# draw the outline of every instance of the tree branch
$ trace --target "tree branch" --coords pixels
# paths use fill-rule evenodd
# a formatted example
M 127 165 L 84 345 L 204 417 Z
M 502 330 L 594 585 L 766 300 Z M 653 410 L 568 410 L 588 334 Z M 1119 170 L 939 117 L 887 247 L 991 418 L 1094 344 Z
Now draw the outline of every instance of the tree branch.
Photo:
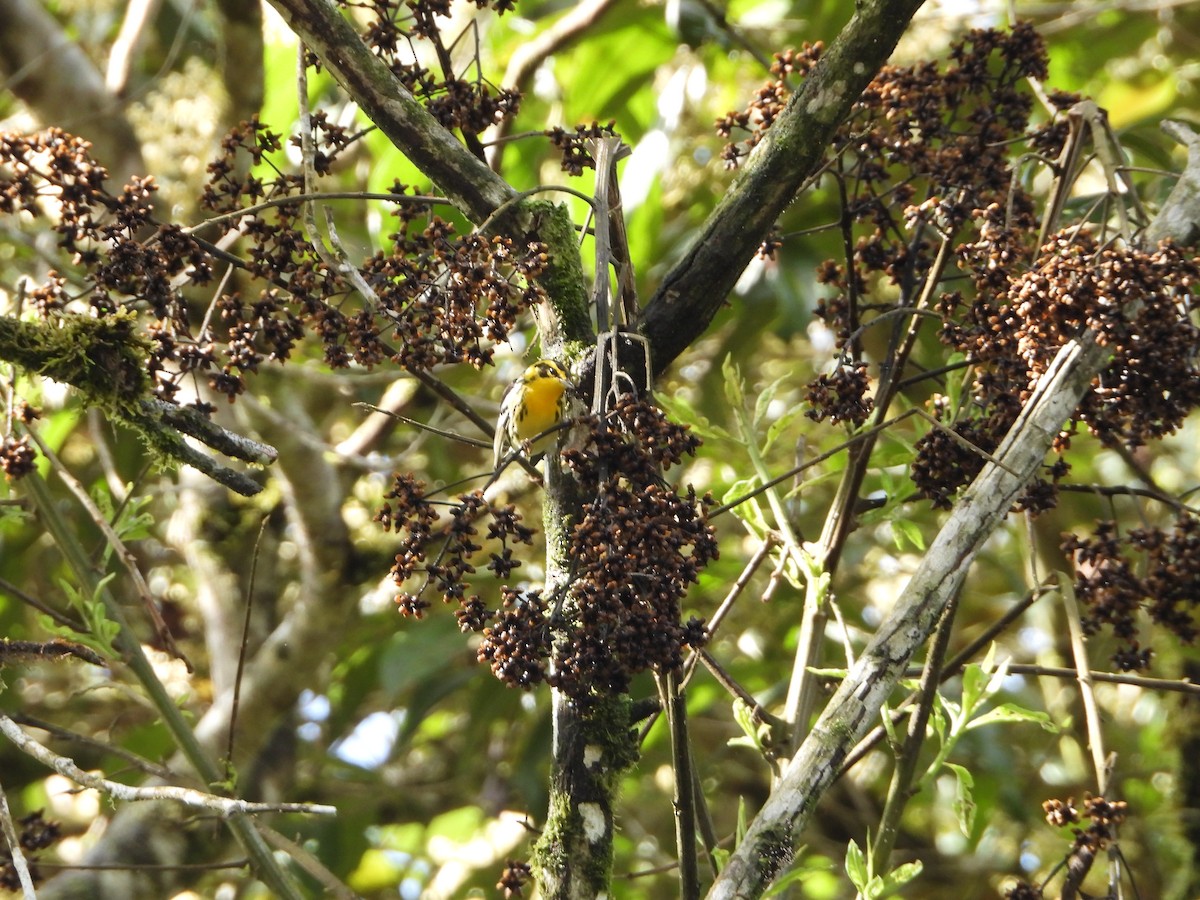
M 266 812 L 287 813 L 303 813 L 317 815 L 336 815 L 336 808 L 328 805 L 297 803 L 260 803 L 219 796 L 192 789 L 171 785 L 136 787 L 105 779 L 82 770 L 70 759 L 55 753 L 31 738 L 10 717 L 0 714 L 0 730 L 18 749 L 76 783 L 125 801 L 154 801 L 171 800 L 192 808 L 205 810 L 223 816 Z
M 653 345 L 655 375 L 659 374 L 706 329 L 774 223 L 794 198 L 797 190 L 818 168 L 835 130 L 893 50 L 923 0 L 861 0 L 853 16 L 750 155 L 738 179 L 715 208 L 689 250 L 664 279 L 643 312 L 642 332 Z
M 978 550 L 1004 520 L 1018 495 L 1039 469 L 1056 437 L 1110 357 L 1107 349 L 1097 343 L 1095 332 L 1090 331 L 1062 347 L 998 450 L 956 506 L 903 591 L 892 614 L 885 620 L 856 664 L 851 669 L 793 759 L 710 892 L 710 900 L 756 897 L 792 861 L 796 836 L 806 824 L 823 792 L 835 779 L 852 745 L 864 736 L 918 648 L 923 646 L 959 586 Z M 1149 231 L 1161 238 L 1186 239 L 1196 232 L 1197 220 L 1180 212 L 1200 209 L 1200 154 L 1192 153 L 1181 183 L 1191 187 L 1172 194 Z
M 378 57 L 373 55 L 347 20 L 326 0 L 269 0 L 291 28 L 316 55 L 380 130 L 418 166 L 473 221 L 480 222 L 516 195 L 514 189 L 474 155 L 427 112 Z
M 0 71 L 7 79 L 5 86 L 24 102 L 43 123 L 57 125 L 92 142 L 94 158 L 106 167 L 117 184 L 124 184 L 132 175 L 146 172 L 140 144 L 118 101 L 106 88 L 102 73 L 37 0 L 0 0 Z

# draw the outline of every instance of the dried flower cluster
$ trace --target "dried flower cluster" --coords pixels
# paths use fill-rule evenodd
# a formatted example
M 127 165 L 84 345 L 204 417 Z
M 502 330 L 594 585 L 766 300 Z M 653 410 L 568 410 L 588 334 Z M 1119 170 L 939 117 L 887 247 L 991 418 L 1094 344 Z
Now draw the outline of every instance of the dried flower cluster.
M 1188 319 L 1190 296 L 1200 271 L 1195 260 L 1166 244 L 1151 251 L 1111 244 L 1099 246 L 1087 235 L 1056 234 L 1038 254 L 1020 253 L 1007 235 L 995 242 L 986 230 L 977 244 L 962 249 L 964 260 L 972 270 L 980 294 L 968 308 L 959 295 L 944 295 L 940 308 L 947 317 L 966 314 L 943 329 L 943 339 L 977 363 L 976 398 L 978 405 L 1014 417 L 1063 343 L 1090 327 L 1113 352 L 1114 359 L 1078 409 L 1077 417 L 1105 442 L 1135 447 L 1174 431 L 1200 400 L 1200 375 L 1193 352 L 1200 332 Z M 1008 263 L 1002 274 L 996 272 L 1000 261 Z
M 209 283 L 217 258 L 211 246 L 175 225 L 157 227 L 153 217 L 153 181 L 137 180 L 116 197 L 105 190 L 105 171 L 90 160 L 87 143 L 54 130 L 38 135 L 0 138 L 0 212 L 44 214 L 43 204 L 55 204 L 55 229 L 76 270 L 69 275 L 53 273 L 27 296 L 46 319 L 64 314 L 71 299 L 85 299 L 95 318 L 140 311 L 148 342 L 128 390 L 137 394 L 147 371 L 155 394 L 172 400 L 185 377 L 203 377 L 214 391 L 234 398 L 245 389 L 245 378 L 267 360 L 286 361 L 307 333 L 318 335 L 330 366 L 372 365 L 389 359 L 411 370 L 462 360 L 479 367 L 490 362 L 492 343 L 506 339 L 519 313 L 542 296 L 534 281 L 546 264 L 545 248 L 534 242 L 520 248 L 507 238 L 455 234 L 452 226 L 425 213 L 426 204 L 404 202 L 405 187 L 396 185 L 398 226 L 390 248 L 367 259 L 360 269 L 373 297 L 357 296 L 352 282 L 321 259 L 302 230 L 300 205 L 285 202 L 302 191 L 301 178 L 282 174 L 267 182 L 246 170 L 282 147 L 280 137 L 249 121 L 224 140 L 223 155 L 210 166 L 211 179 L 202 201 L 214 214 L 236 213 L 243 205 L 272 200 L 280 205 L 240 219 L 250 245 L 238 265 L 263 285 L 253 301 L 235 291 L 221 292 L 213 301 L 213 311 L 198 328 L 191 321 L 185 287 Z M 324 166 L 349 143 L 343 131 L 317 117 Z
M 551 128 L 545 132 L 551 143 L 562 152 L 561 170 L 573 176 L 580 176 L 586 168 L 595 168 L 595 160 L 592 155 L 590 143 L 596 139 L 615 136 L 615 122 L 611 121 L 603 126 L 594 121 L 590 126 L 577 125 L 571 133 L 560 127 Z
M 522 564 L 512 556 L 514 544 L 531 544 L 534 532 L 524 524 L 513 506 L 493 506 L 486 501 L 480 491 L 460 495 L 450 506 L 449 521 L 439 531 L 434 528 L 443 520 L 433 501 L 426 494 L 424 484 L 409 474 L 397 475 L 375 519 L 384 529 L 403 536 L 390 574 L 399 588 L 411 587 L 414 579 L 422 578 L 421 586 L 403 592 L 396 599 L 402 613 L 421 618 L 432 604 L 425 596 L 431 589 L 442 597 L 443 603 L 456 605 L 460 626 L 465 631 L 481 631 L 492 616 L 477 594 L 468 595 L 469 577 L 477 573 L 471 559 L 485 546 L 478 543 L 478 522 L 487 519 L 486 539 L 491 550 L 487 569 L 500 578 L 506 577 Z
M 353 362 L 368 366 L 389 360 L 411 370 L 427 370 L 438 364 L 466 361 L 479 368 L 491 361 L 493 342 L 506 340 L 519 312 L 543 296 L 534 282 L 548 262 L 544 247 L 534 241 L 519 249 L 510 238 L 455 234 L 453 225 L 425 212 L 424 204 L 404 202 L 407 187 L 397 184 L 391 188 L 399 203 L 394 213 L 398 223 L 388 251 L 379 251 L 360 265 L 360 273 L 374 296 L 353 302 L 354 285 L 327 265 L 309 244 L 300 226 L 300 206 L 284 205 L 272 210 L 270 221 L 260 215 L 242 221 L 255 242 L 248 271 L 270 285 L 260 293 L 258 302 L 248 307 L 236 294 L 222 297 L 221 316 L 232 337 L 233 371 L 252 370 L 261 360 L 258 344 L 274 358 L 285 358 L 305 327 L 321 338 L 327 363 L 339 368 Z M 252 121 L 227 138 L 225 156 L 211 165 L 212 183 L 204 201 L 217 213 L 233 212 L 244 203 L 293 196 L 302 188 L 284 174 L 266 186 L 252 176 L 237 176 L 239 154 L 255 159 L 280 147 L 280 138 Z M 321 134 L 331 157 L 347 142 L 336 127 L 325 123 Z
M 581 449 L 564 451 L 563 462 L 595 497 L 572 532 L 570 552 L 573 579 L 561 597 L 545 599 L 539 591 L 503 586 L 495 611 L 470 589 L 477 555 L 487 550 L 487 570 L 503 580 L 522 564 L 512 555 L 515 546 L 532 544 L 533 533 L 512 506 L 493 507 L 477 492 L 458 497 L 445 524 L 423 486 L 410 475 L 397 475 L 375 520 L 403 538 L 391 574 L 403 591 L 396 599 L 402 613 L 420 618 L 432 604 L 425 594 L 437 593 L 446 604 L 454 604 L 461 629 L 483 633 L 478 657 L 505 683 L 526 688 L 546 681 L 584 702 L 594 692 L 624 692 L 633 676 L 649 668 L 666 669 L 681 665 L 683 646 L 700 646 L 707 637 L 702 621 L 680 622 L 682 595 L 717 552 L 715 536 L 693 491 L 682 496 L 663 483 L 659 473 L 695 451 L 699 441 L 649 403 L 623 399 L 601 425 L 596 419 L 584 420 L 591 434 Z M 480 541 L 480 521 L 487 520 L 486 536 Z
M 201 206 L 240 225 L 245 246 L 220 251 L 201 236 L 202 229 L 160 224 L 155 215 L 155 183 L 136 178 L 120 192 L 106 186 L 107 172 L 92 161 L 87 142 L 53 129 L 38 135 L 0 135 L 0 213 L 50 217 L 68 262 L 27 291 L 28 304 L 44 316 L 84 312 L 98 319 L 131 310 L 139 314 L 138 332 L 146 338 L 135 371 L 150 384 L 130 385 L 130 393 L 144 394 L 148 386 L 160 399 L 174 399 L 184 379 L 195 379 L 233 400 L 265 361 L 287 361 L 307 334 L 317 336 L 330 366 L 370 365 L 389 360 L 412 370 L 463 360 L 477 367 L 490 362 L 493 342 L 506 340 L 520 312 L 543 295 L 534 283 L 546 264 L 545 248 L 535 242 L 520 246 L 505 238 L 455 234 L 454 227 L 429 214 L 429 201 L 405 200 L 409 189 L 395 184 L 397 226 L 389 247 L 367 260 L 354 280 L 314 248 L 304 230 L 302 205 L 290 201 L 304 190 L 304 179 L 274 167 L 284 141 L 253 120 L 227 135 L 201 198 Z M 445 126 L 460 129 L 469 145 L 478 150 L 475 134 L 516 111 L 519 96 L 453 70 L 435 18 L 448 12 L 449 2 L 375 2 L 349 4 L 367 12 L 367 41 Z M 314 171 L 325 176 L 358 138 L 320 111 L 311 116 Z M 211 283 L 215 270 L 230 264 L 249 277 L 207 299 L 208 311 L 198 308 L 195 288 Z M 444 73 L 439 78 L 414 62 L 414 42 L 432 42 Z M 513 3 L 499 0 L 486 5 L 504 13 Z M 10 470 L 19 471 L 19 447 L 13 447 Z M 247 205 L 269 203 L 255 214 L 240 214 Z
M 833 423 L 846 422 L 856 425 L 864 423 L 874 408 L 874 400 L 866 395 L 870 385 L 866 362 L 859 362 L 852 365 L 838 365 L 832 373 L 823 374 L 809 384 L 806 399 L 811 408 L 805 413 L 816 422 L 828 419 Z
M 524 888 L 532 879 L 532 869 L 528 863 L 509 859 L 496 887 L 503 892 L 503 896 L 508 900 L 512 898 L 519 898 L 524 896 Z
M 366 43 L 413 95 L 446 129 L 459 129 L 470 144 L 475 136 L 503 119 L 514 116 L 519 108 L 520 94 L 513 90 L 498 88 L 485 80 L 476 62 L 474 77 L 464 77 L 465 73 L 457 74 L 451 62 L 451 44 L 447 45 L 437 18 L 450 16 L 451 0 L 364 0 L 339 0 L 339 5 L 364 11 L 368 22 L 362 36 Z M 438 75 L 415 61 L 423 55 L 416 51 L 415 43 L 423 40 L 432 43 L 442 71 Z M 515 0 L 472 0 L 478 8 L 490 8 L 500 14 L 515 8 Z
M 1144 613 L 1154 623 L 1191 645 L 1200 633 L 1196 619 L 1200 601 L 1200 518 L 1182 513 L 1169 531 L 1152 527 L 1133 529 L 1122 537 L 1114 521 L 1099 522 L 1092 538 L 1065 535 L 1063 551 L 1074 555 L 1076 571 L 1075 592 L 1088 611 L 1083 622 L 1090 634 L 1108 627 L 1120 643 L 1112 664 L 1124 671 L 1146 668 L 1150 661 L 1153 649 L 1139 645 L 1139 615 Z
M 41 809 L 23 817 L 15 823 L 19 827 L 18 840 L 29 867 L 30 875 L 36 884 L 42 879 L 36 865 L 30 855 L 53 846 L 61 837 L 61 827 L 58 823 L 44 818 Z M 22 885 L 12 861 L 11 851 L 6 848 L 0 854 L 0 888 L 19 893 L 22 889 Z
M 1047 823 L 1056 828 L 1070 827 L 1075 838 L 1064 861 L 1065 881 L 1077 889 L 1091 867 L 1097 855 L 1107 849 L 1117 838 L 1117 832 L 1128 815 L 1128 807 L 1125 801 L 1110 801 L 1104 798 L 1085 795 L 1082 813 L 1074 804 L 1073 797 L 1064 801 L 1056 799 L 1047 800 L 1042 805 Z M 1021 880 L 1005 893 L 1006 900 L 1040 900 L 1044 895 L 1041 889 Z M 1086 828 L 1079 827 L 1085 820 L 1091 821 Z M 1063 897 L 1068 895 L 1064 888 Z M 1069 894 L 1075 896 L 1075 889 Z
M 18 438 L 10 435 L 0 439 L 0 467 L 8 481 L 15 481 L 34 471 L 37 455 L 28 437 L 24 436 Z
M 1034 30 L 1021 24 L 1010 32 L 974 31 L 952 47 L 949 65 L 885 66 L 867 88 L 834 138 L 835 171 L 845 187 L 845 240 L 853 255 L 841 264 L 831 259 L 818 268 L 817 278 L 836 292 L 819 302 L 817 312 L 835 332 L 842 347 L 877 315 L 916 304 L 926 279 L 941 277 L 936 267 L 943 245 L 965 230 L 978 227 L 979 210 L 1010 203 L 1012 228 L 1035 226 L 1030 197 L 1014 183 L 1009 153 L 1014 138 L 1024 137 L 1043 152 L 1054 153 L 1064 134 L 1057 123 L 1027 133 L 1032 102 L 1022 83 L 1028 76 L 1045 77 L 1046 54 Z M 823 48 L 818 44 L 777 56 L 773 69 L 775 80 L 764 87 L 744 112 L 731 113 L 718 122 L 718 132 L 727 137 L 746 130 L 748 138 L 728 145 L 723 156 L 731 166 L 747 155 L 793 95 L 787 79 L 804 76 L 820 58 Z M 861 424 L 871 408 L 866 374 L 856 358 L 809 386 L 814 418 Z M 866 302 L 870 293 L 899 297 L 890 302 Z M 1067 105 L 1072 98 L 1055 95 L 1056 103 Z
M 1074 417 L 1103 441 L 1134 447 L 1173 431 L 1200 401 L 1200 369 L 1196 365 L 1198 333 L 1188 314 L 1198 269 L 1195 261 L 1169 246 L 1144 249 L 1092 237 L 1085 229 L 1065 229 L 1037 247 L 1038 220 L 1033 199 L 1014 176 L 1012 148 L 1018 141 L 1044 155 L 1057 156 L 1068 131 L 1060 120 L 1030 129 L 1031 97 L 1022 84 L 1027 77 L 1045 78 L 1047 52 L 1031 26 L 1020 24 L 1008 32 L 974 31 L 953 47 L 948 65 L 885 66 L 857 103 L 835 139 L 836 169 L 846 194 L 844 235 L 853 252 L 842 264 L 831 259 L 818 268 L 818 280 L 835 290 L 817 309 L 852 358 L 809 385 L 810 417 L 860 425 L 873 407 L 867 371 L 849 340 L 878 318 L 912 307 L 955 267 L 969 278 L 972 290 L 941 293 L 935 308 L 944 323 L 939 337 L 974 368 L 969 403 L 955 410 L 936 397 L 933 411 L 945 425 L 919 440 L 911 474 L 920 495 L 947 509 L 958 490 L 973 478 L 1011 425 L 1059 348 L 1087 328 L 1096 329 L 1115 356 Z M 750 138 L 726 148 L 726 159 L 734 166 L 754 146 L 791 96 L 787 77 L 806 73 L 821 56 L 819 45 L 775 58 L 774 78 L 744 112 L 728 115 L 717 124 L 722 135 L 747 130 Z M 1070 468 L 1061 459 L 1021 499 L 1019 508 L 1040 512 L 1056 504 L 1056 483 Z M 1058 110 L 1072 105 L 1077 97 L 1050 94 Z M 908 361 L 893 358 L 886 362 L 894 373 Z M 1056 449 L 1066 451 L 1071 424 Z
M 693 452 L 699 441 L 648 403 L 624 398 L 602 422 L 585 420 L 591 434 L 581 448 L 564 451 L 563 463 L 594 497 L 573 529 L 570 548 L 572 578 L 563 595 L 549 602 L 537 594 L 505 590 L 503 606 L 494 624 L 485 629 L 480 655 L 506 683 L 525 686 L 545 680 L 582 703 L 597 693 L 625 692 L 633 676 L 648 669 L 666 670 L 682 663 L 682 647 L 702 645 L 706 634 L 701 621 L 680 622 L 682 595 L 717 551 L 715 537 L 693 492 L 682 496 L 664 484 L 659 473 Z

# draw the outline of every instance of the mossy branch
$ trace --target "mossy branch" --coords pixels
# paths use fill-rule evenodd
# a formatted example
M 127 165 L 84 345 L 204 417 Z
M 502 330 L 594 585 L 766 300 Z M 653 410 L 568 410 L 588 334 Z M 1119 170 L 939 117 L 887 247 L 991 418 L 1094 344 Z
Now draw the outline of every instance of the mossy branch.
M 151 384 L 147 361 L 150 346 L 137 331 L 135 313 L 124 311 L 101 317 L 60 313 L 40 321 L 23 321 L 10 317 L 0 317 L 0 357 L 27 372 L 68 384 L 77 390 L 85 406 L 98 408 L 137 432 L 161 462 L 190 465 L 237 493 L 249 496 L 261 491 L 261 486 L 246 475 L 225 466 L 187 444 L 182 435 L 188 435 L 230 457 L 264 466 L 277 458 L 275 449 L 220 428 L 196 411 L 150 398 Z

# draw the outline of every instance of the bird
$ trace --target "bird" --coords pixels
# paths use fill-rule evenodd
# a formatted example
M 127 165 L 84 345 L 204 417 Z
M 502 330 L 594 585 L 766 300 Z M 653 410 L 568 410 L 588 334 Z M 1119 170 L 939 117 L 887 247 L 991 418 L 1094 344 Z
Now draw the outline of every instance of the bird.
M 562 365 L 551 359 L 539 359 L 528 367 L 506 390 L 502 401 L 494 439 L 494 466 L 498 468 L 507 447 L 524 448 L 531 458 L 541 455 L 556 442 L 558 435 L 552 429 L 565 419 L 572 382 L 569 375 Z

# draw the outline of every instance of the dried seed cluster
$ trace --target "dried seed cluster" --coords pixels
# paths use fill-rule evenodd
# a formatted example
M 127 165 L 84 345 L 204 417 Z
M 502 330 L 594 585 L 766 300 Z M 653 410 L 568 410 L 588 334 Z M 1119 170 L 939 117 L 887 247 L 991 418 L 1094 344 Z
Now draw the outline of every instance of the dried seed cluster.
M 61 827 L 59 823 L 44 818 L 40 809 L 23 817 L 15 823 L 19 828 L 18 839 L 29 868 L 30 874 L 35 883 L 40 882 L 42 878 L 35 861 L 29 856 L 52 846 L 61 838 Z M 11 851 L 6 847 L 0 853 L 0 888 L 14 892 L 22 892 L 22 884 L 12 861 Z
M 514 544 L 532 544 L 534 531 L 523 524 L 514 506 L 494 506 L 485 500 L 481 490 L 461 495 L 449 506 L 448 522 L 435 532 L 442 519 L 434 501 L 426 495 L 425 485 L 410 474 L 397 474 L 375 519 L 384 529 L 403 536 L 390 574 L 397 586 L 411 588 L 398 595 L 397 604 L 403 614 L 421 618 L 432 604 L 425 595 L 431 591 L 440 595 L 444 603 L 456 605 L 460 628 L 464 631 L 481 631 L 493 616 L 478 595 L 468 594 L 470 578 L 477 572 L 472 560 L 486 546 L 478 543 L 479 521 L 487 520 L 486 540 L 491 550 L 487 568 L 499 577 L 505 577 L 522 564 L 512 556 Z M 411 587 L 419 577 L 422 583 L 415 589 Z
M 7 480 L 11 482 L 18 480 L 34 470 L 37 456 L 28 436 L 15 437 L 10 435 L 0 439 L 0 465 Z
M 473 137 L 502 120 L 514 116 L 519 109 L 520 95 L 517 91 L 499 88 L 487 81 L 476 64 L 472 79 L 456 73 L 451 63 L 451 47 L 445 44 L 437 19 L 451 16 L 451 0 L 339 0 L 339 6 L 362 11 L 369 21 L 362 36 L 364 41 L 413 95 L 445 127 Z M 425 56 L 416 47 L 418 41 L 430 41 L 443 71 L 438 75 L 415 61 Z M 515 7 L 515 0 L 472 0 L 477 8 L 491 8 L 500 15 Z
M 862 425 L 874 409 L 874 399 L 867 396 L 870 385 L 866 362 L 858 362 L 850 365 L 838 365 L 832 373 L 823 374 L 808 385 L 806 399 L 811 408 L 806 412 L 807 416 L 815 421 L 829 419 L 832 423 L 847 422 L 854 425 Z
M 397 475 L 375 520 L 402 538 L 390 576 L 403 590 L 396 599 L 401 612 L 420 619 L 432 604 L 427 594 L 439 594 L 444 603 L 454 604 L 461 630 L 483 633 L 477 656 L 506 684 L 528 688 L 547 681 L 583 703 L 594 694 L 625 691 L 634 675 L 649 668 L 664 669 L 680 666 L 683 646 L 702 646 L 707 634 L 701 620 L 679 621 L 683 594 L 718 550 L 714 532 L 704 516 L 704 504 L 690 490 L 683 496 L 664 484 L 659 473 L 695 451 L 700 441 L 649 403 L 623 398 L 605 420 L 587 419 L 590 436 L 581 448 L 563 452 L 563 462 L 595 497 L 573 530 L 570 549 L 572 580 L 560 598 L 544 598 L 539 591 L 502 587 L 498 609 L 492 609 L 470 588 L 479 553 L 488 550 L 487 568 L 497 579 L 505 579 L 522 564 L 512 555 L 516 545 L 532 545 L 533 535 L 513 506 L 491 506 L 478 491 L 457 497 L 445 522 L 420 482 L 410 475 Z M 480 521 L 488 522 L 484 539 L 479 540 Z
M 274 167 L 284 141 L 254 120 L 237 127 L 222 143 L 221 156 L 211 164 L 200 205 L 216 214 L 231 214 L 242 228 L 244 246 L 232 248 L 246 277 L 235 289 L 220 291 L 202 317 L 189 309 L 189 290 L 212 281 L 214 269 L 231 261 L 193 230 L 157 222 L 153 180 L 136 178 L 119 193 L 106 187 L 107 173 L 91 159 L 87 142 L 53 129 L 35 136 L 0 135 L 0 214 L 50 215 L 68 262 L 27 292 L 31 307 L 48 316 L 85 301 L 94 317 L 135 309 L 141 316 L 139 328 L 150 341 L 141 370 L 159 397 L 172 400 L 184 378 L 199 379 L 231 400 L 246 389 L 246 378 L 267 361 L 285 362 L 309 333 L 317 336 L 330 366 L 370 365 L 389 360 L 413 370 L 461 360 L 480 367 L 490 362 L 492 342 L 506 340 L 520 312 L 543 295 L 533 282 L 546 266 L 544 246 L 456 233 L 452 226 L 427 213 L 429 203 L 402 200 L 411 191 L 396 184 L 398 224 L 390 246 L 366 261 L 355 281 L 320 257 L 303 232 L 301 206 L 288 200 L 303 191 L 304 178 Z M 449 11 L 449 0 L 343 2 L 365 20 L 367 43 L 446 127 L 461 129 L 467 143 L 481 154 L 475 134 L 517 111 L 519 95 L 490 85 L 453 68 L 435 19 Z M 359 138 L 318 110 L 311 117 L 314 172 L 325 176 Z M 430 55 L 413 51 L 417 42 L 431 42 L 444 74 L 439 78 L 412 61 Z M 512 8 L 512 0 L 475 1 L 500 13 Z M 247 204 L 277 204 L 254 215 L 237 215 Z
M 1019 141 L 1046 156 L 1058 155 L 1067 132 L 1061 121 L 1030 129 L 1031 98 L 1023 82 L 1046 75 L 1046 48 L 1031 27 L 1021 23 L 1008 32 L 977 30 L 953 46 L 947 65 L 885 66 L 861 97 L 835 138 L 836 167 L 846 192 L 847 244 L 854 249 L 845 262 L 827 261 L 816 275 L 836 293 L 820 302 L 817 312 L 835 332 L 844 354 L 851 338 L 880 315 L 915 303 L 926 282 L 954 264 L 969 277 L 972 291 L 942 293 L 935 308 L 944 323 L 939 338 L 973 364 L 974 382 L 967 407 L 951 411 L 938 399 L 934 411 L 952 433 L 936 428 L 919 442 L 911 474 L 919 494 L 947 508 L 958 490 L 978 472 L 985 460 L 970 445 L 988 453 L 998 445 L 1060 347 L 1088 327 L 1097 330 L 1116 357 L 1076 412 L 1075 420 L 1105 441 L 1133 447 L 1174 431 L 1200 400 L 1200 371 L 1196 364 L 1197 329 L 1189 319 L 1197 262 L 1169 246 L 1143 250 L 1110 241 L 1103 243 L 1074 227 L 1052 236 L 1044 247 L 1035 246 L 1039 223 L 1033 199 L 1014 176 L 1011 160 Z M 735 165 L 754 146 L 791 96 L 788 76 L 804 76 L 821 57 L 819 44 L 776 58 L 774 78 L 743 113 L 731 113 L 717 124 L 722 135 L 748 130 L 749 138 L 726 149 L 726 160 Z M 865 365 L 852 358 L 809 385 L 812 418 L 861 424 L 871 409 Z M 1018 507 L 1040 512 L 1056 503 L 1055 483 L 1068 471 L 1062 460 L 1030 488 Z M 1050 97 L 1063 110 L 1078 99 L 1065 93 Z M 900 294 L 894 303 L 866 302 L 879 293 Z M 1065 452 L 1072 423 L 1056 448 Z
M 1119 828 L 1129 814 L 1126 801 L 1109 801 L 1104 798 L 1085 795 L 1082 813 L 1074 804 L 1073 797 L 1064 801 L 1056 799 L 1047 800 L 1042 805 L 1047 823 L 1056 828 L 1071 827 L 1074 841 L 1063 862 L 1067 880 L 1078 885 L 1086 875 L 1097 855 L 1107 849 L 1116 840 Z M 1043 890 L 1025 881 L 1019 881 L 1005 893 L 1006 900 L 1043 900 Z M 1091 823 L 1085 828 L 1079 827 L 1086 819 Z
M 1148 667 L 1153 649 L 1139 645 L 1139 614 L 1145 613 L 1154 624 L 1164 628 L 1191 645 L 1200 633 L 1196 618 L 1200 605 L 1200 518 L 1182 513 L 1168 532 L 1158 528 L 1138 528 L 1122 537 L 1114 521 L 1099 522 L 1093 537 L 1082 539 L 1074 535 L 1064 535 L 1063 551 L 1074 555 L 1076 569 L 1075 592 L 1088 611 L 1083 622 L 1089 634 L 1108 627 L 1121 644 L 1112 661 L 1119 670 L 1133 670 Z
M 375 254 L 361 266 L 362 277 L 375 296 L 364 300 L 347 278 L 320 258 L 302 231 L 300 205 L 285 202 L 302 190 L 302 178 L 281 173 L 268 182 L 245 170 L 264 163 L 282 146 L 280 137 L 251 120 L 225 138 L 221 157 L 212 163 L 202 204 L 216 214 L 233 213 L 247 205 L 271 200 L 281 205 L 240 219 L 250 246 L 243 253 L 242 270 L 263 285 L 252 301 L 236 290 L 219 293 L 202 327 L 193 326 L 184 288 L 211 282 L 215 262 L 209 246 L 177 226 L 157 226 L 153 216 L 154 182 L 137 179 L 117 196 L 105 189 L 105 171 L 90 160 L 88 143 L 55 130 L 32 136 L 0 137 L 0 213 L 43 215 L 43 204 L 53 203 L 60 246 L 71 255 L 71 274 L 54 273 L 27 293 L 32 306 L 45 317 L 61 314 L 71 300 L 85 299 L 96 317 L 139 311 L 149 346 L 141 373 L 148 371 L 155 394 L 172 400 L 185 377 L 204 377 L 212 389 L 232 399 L 245 390 L 245 378 L 267 361 L 286 361 L 308 332 L 318 336 L 331 366 L 370 365 L 389 360 L 413 370 L 461 360 L 480 367 L 490 362 L 493 343 L 507 338 L 520 312 L 543 296 L 534 282 L 548 262 L 544 246 L 533 242 L 520 247 L 507 238 L 455 234 L 452 226 L 425 212 L 426 206 L 399 200 L 410 191 L 396 184 L 398 226 L 389 249 Z M 318 168 L 325 167 L 351 142 L 345 131 L 317 116 Z
M 580 176 L 586 168 L 595 169 L 595 160 L 592 155 L 590 142 L 598 138 L 616 136 L 614 120 L 603 126 L 594 121 L 590 126 L 577 125 L 573 131 L 569 132 L 560 127 L 555 127 L 544 132 L 552 144 L 562 152 L 561 170 L 573 176 Z
M 528 863 L 509 859 L 499 881 L 496 886 L 498 890 L 502 890 L 506 900 L 523 897 L 525 887 L 532 879 L 532 869 Z
M 545 680 L 582 703 L 596 694 L 626 691 L 633 676 L 647 669 L 665 670 L 681 665 L 683 646 L 700 646 L 707 636 L 702 621 L 680 622 L 683 593 L 717 552 L 715 536 L 693 491 L 683 496 L 662 483 L 659 473 L 694 451 L 699 442 L 682 427 L 669 422 L 660 410 L 647 402 L 622 399 L 604 421 L 589 420 L 590 435 L 581 449 L 564 451 L 563 463 L 596 498 L 585 507 L 581 521 L 573 529 L 570 550 L 572 579 L 563 597 L 552 605 L 538 595 L 507 592 L 495 624 L 485 629 L 480 655 L 506 683 L 523 686 Z
M 1028 132 L 1031 99 L 1022 82 L 1029 76 L 1045 77 L 1046 50 L 1031 27 L 1021 24 L 1009 32 L 975 30 L 953 46 L 948 65 L 885 66 L 871 82 L 834 138 L 835 170 L 845 189 L 847 241 L 853 252 L 842 264 L 830 259 L 817 269 L 817 280 L 832 287 L 835 293 L 819 302 L 817 312 L 835 332 L 843 349 L 853 334 L 876 315 L 913 303 L 923 279 L 932 274 L 943 237 L 975 226 L 977 211 L 999 203 L 1011 210 L 1013 226 L 1035 225 L 1031 198 L 1013 181 L 1009 155 L 1014 137 L 1023 137 L 1044 153 L 1055 153 L 1065 133 L 1056 123 Z M 717 122 L 718 132 L 727 137 L 744 130 L 750 136 L 725 148 L 726 163 L 736 166 L 756 144 L 793 94 L 788 79 L 803 78 L 819 60 L 824 48 L 817 44 L 776 56 L 773 81 L 763 88 L 745 111 L 730 114 Z M 814 419 L 861 423 L 870 411 L 866 373 L 853 358 L 809 386 Z M 895 303 L 866 302 L 876 280 L 884 280 L 901 294 Z M 1055 94 L 1055 102 L 1065 107 L 1074 98 Z

